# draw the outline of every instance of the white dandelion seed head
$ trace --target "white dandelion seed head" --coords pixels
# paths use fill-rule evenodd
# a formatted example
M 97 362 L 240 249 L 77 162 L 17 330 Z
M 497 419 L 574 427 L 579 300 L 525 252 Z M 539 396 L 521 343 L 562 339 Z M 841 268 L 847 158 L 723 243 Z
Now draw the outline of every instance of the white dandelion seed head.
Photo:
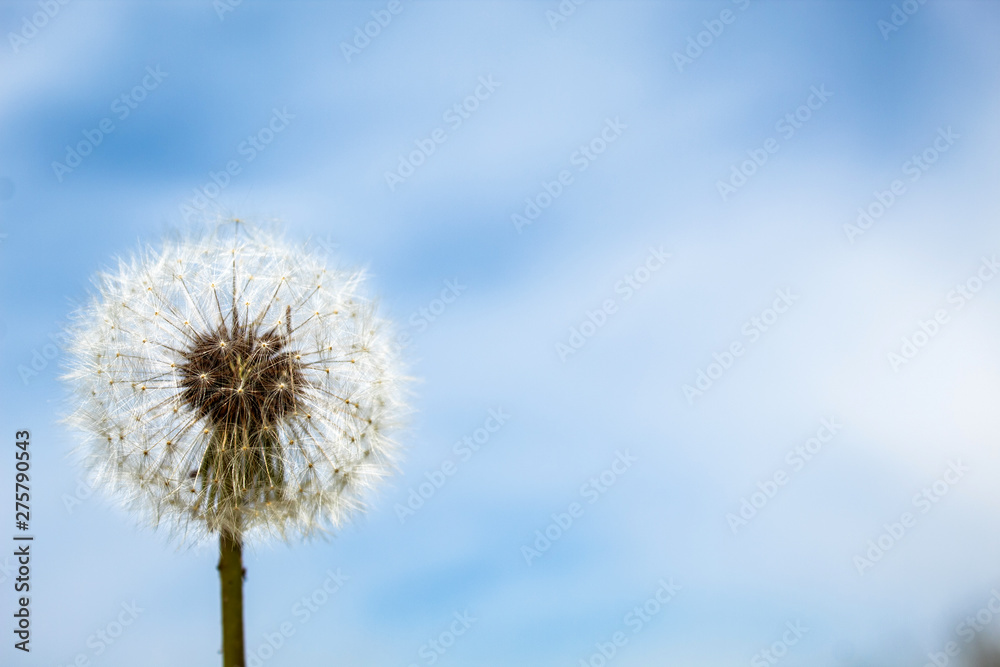
M 98 274 L 93 300 L 75 314 L 66 379 L 74 394 L 69 422 L 83 434 L 81 449 L 94 481 L 154 526 L 163 526 L 190 542 L 224 530 L 252 541 L 269 536 L 306 536 L 340 526 L 353 512 L 363 509 L 366 493 L 391 470 L 396 447 L 390 435 L 405 410 L 402 381 L 389 326 L 363 292 L 364 273 L 327 269 L 320 259 L 246 223 L 235 221 L 118 260 L 116 268 Z

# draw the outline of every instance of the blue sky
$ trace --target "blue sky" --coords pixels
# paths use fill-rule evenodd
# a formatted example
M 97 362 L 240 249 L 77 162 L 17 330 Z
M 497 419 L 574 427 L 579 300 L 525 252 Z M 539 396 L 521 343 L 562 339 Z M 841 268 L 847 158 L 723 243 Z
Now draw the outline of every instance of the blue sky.
M 52 2 L 5 2 L 0 10 L 0 189 L 4 434 L 30 427 L 34 450 L 33 652 L 0 648 L 3 665 L 69 665 L 81 655 L 96 666 L 214 664 L 220 638 L 214 549 L 181 551 L 78 484 L 58 374 L 60 329 L 94 273 L 114 256 L 158 239 L 196 213 L 282 222 L 287 235 L 344 266 L 368 266 L 385 312 L 413 337 L 405 353 L 418 382 L 402 470 L 378 493 L 371 512 L 325 543 L 256 546 L 247 557 L 247 645 L 263 665 L 596 665 L 621 631 L 610 665 L 920 665 L 952 641 L 969 656 L 959 622 L 985 608 L 1000 579 L 1000 540 L 992 528 L 1000 506 L 1000 374 L 997 204 L 1000 10 L 991 2 L 475 2 L 344 2 Z M 458 470 L 404 521 L 398 508 L 449 460 Z M 510 416 L 467 461 L 453 447 L 483 426 L 492 409 Z M 296 605 L 338 570 L 349 579 L 308 616 Z M 142 610 L 111 644 L 95 639 L 133 602 Z M 10 573 L 1 568 L 3 617 L 13 613 Z M 13 493 L 13 456 L 5 453 L 0 493 Z M 441 310 L 447 280 L 465 288 Z M 546 528 L 558 539 L 526 557 Z M 662 580 L 677 589 L 667 603 L 656 601 Z M 869 541 L 890 546 L 867 565 Z M 639 624 L 633 609 L 657 609 Z M 978 637 L 1000 627 L 991 615 Z M 860 208 L 874 219 L 856 228 Z

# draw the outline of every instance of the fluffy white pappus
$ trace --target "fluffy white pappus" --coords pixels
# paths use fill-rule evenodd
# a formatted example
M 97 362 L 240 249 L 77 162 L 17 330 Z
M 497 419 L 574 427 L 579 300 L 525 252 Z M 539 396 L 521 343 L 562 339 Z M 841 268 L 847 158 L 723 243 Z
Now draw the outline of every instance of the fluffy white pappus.
M 392 471 L 396 445 L 390 436 L 405 411 L 403 379 L 389 324 L 377 315 L 375 304 L 362 293 L 364 274 L 327 269 L 319 257 L 238 220 L 119 260 L 115 268 L 98 274 L 92 301 L 75 313 L 66 378 L 74 394 L 69 422 L 83 434 L 81 449 L 93 480 L 153 526 L 164 526 L 187 543 L 224 531 L 254 542 L 272 536 L 286 538 L 327 532 L 364 507 L 364 498 L 380 479 Z

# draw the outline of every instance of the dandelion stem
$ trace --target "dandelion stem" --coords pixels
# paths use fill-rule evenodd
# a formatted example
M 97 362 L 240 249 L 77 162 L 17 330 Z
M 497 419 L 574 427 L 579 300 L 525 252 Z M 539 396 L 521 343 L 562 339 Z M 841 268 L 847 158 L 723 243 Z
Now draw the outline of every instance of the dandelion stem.
M 243 574 L 241 538 L 237 535 L 233 535 L 227 531 L 222 531 L 220 535 L 220 558 L 218 567 L 220 574 L 223 647 L 223 667 L 245 667 L 244 629 L 243 624 Z

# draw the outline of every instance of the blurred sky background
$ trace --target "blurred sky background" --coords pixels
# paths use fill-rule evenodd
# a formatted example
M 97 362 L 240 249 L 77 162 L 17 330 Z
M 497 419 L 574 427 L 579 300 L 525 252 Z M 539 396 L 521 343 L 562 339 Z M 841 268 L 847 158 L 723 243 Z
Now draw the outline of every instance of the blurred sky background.
M 2 263 L 3 498 L 13 495 L 13 432 L 31 428 L 33 452 L 33 653 L 12 649 L 12 560 L 0 555 L 0 665 L 69 665 L 80 656 L 100 666 L 218 665 L 219 609 L 215 546 L 182 551 L 79 486 L 59 380 L 59 331 L 95 272 L 112 259 L 185 224 L 186 204 L 232 161 L 239 170 L 204 208 L 204 215 L 283 221 L 287 236 L 340 264 L 368 266 L 384 309 L 411 338 L 404 351 L 419 382 L 401 470 L 376 497 L 372 511 L 326 543 L 256 546 L 246 556 L 247 651 L 268 665 L 531 666 L 601 664 L 600 646 L 621 631 L 626 639 L 608 665 L 774 665 L 759 653 L 788 636 L 786 623 L 808 629 L 777 661 L 786 666 L 922 666 L 950 640 L 969 655 L 957 623 L 985 607 L 1000 583 L 1000 280 L 976 282 L 1000 251 L 997 186 L 1000 175 L 1000 8 L 995 2 L 570 2 L 489 2 L 403 1 L 392 14 L 386 2 L 51 2 L 0 5 L 0 255 Z M 787 481 L 735 535 L 727 517 L 780 470 Z M 682 391 L 736 340 L 746 351 L 693 402 Z M 778 150 L 724 201 L 717 184 L 771 138 Z M 584 513 L 529 565 L 523 550 L 575 501 Z M 403 522 L 397 508 L 448 460 L 458 471 Z M 411 175 L 390 187 L 385 176 L 440 127 L 445 138 Z M 510 417 L 467 462 L 452 447 L 484 424 L 492 408 Z M 350 579 L 305 621 L 294 607 L 338 568 Z M 573 179 L 530 226 L 511 222 L 565 169 Z M 823 418 L 843 426 L 799 471 L 785 456 L 817 433 Z M 844 232 L 898 178 L 906 189 L 862 235 Z M 681 590 L 637 631 L 626 615 L 655 595 L 663 579 Z M 580 489 L 627 451 L 636 461 L 595 501 Z M 871 568 L 856 562 L 907 511 L 915 520 Z M 615 309 L 573 355 L 557 349 L 608 299 Z M 619 282 L 646 263 L 652 246 L 672 255 L 629 299 Z M 69 172 L 53 167 L 105 119 L 113 129 Z M 743 325 L 772 305 L 780 289 L 796 299 L 755 341 Z M 110 645 L 93 640 L 133 600 L 143 611 Z M 442 654 L 429 647 L 465 610 L 477 621 Z M 777 123 L 809 100 L 814 86 L 825 97 L 790 136 Z M 592 162 L 579 154 L 611 120 L 619 133 Z M 934 332 L 905 364 L 890 364 L 923 323 Z M 478 89 L 481 97 L 459 125 L 446 112 Z M 929 149 L 933 161 L 915 182 L 905 162 Z M 277 650 L 260 649 L 284 621 L 295 629 Z M 448 280 L 466 287 L 442 312 L 436 303 Z M 944 496 L 920 505 L 913 497 L 936 483 Z M 10 544 L 13 509 L 4 504 L 3 543 Z M 244 142 L 258 135 L 273 141 L 252 152 Z M 366 25 L 375 36 L 346 51 Z M 1000 625 L 992 611 L 980 634 Z

